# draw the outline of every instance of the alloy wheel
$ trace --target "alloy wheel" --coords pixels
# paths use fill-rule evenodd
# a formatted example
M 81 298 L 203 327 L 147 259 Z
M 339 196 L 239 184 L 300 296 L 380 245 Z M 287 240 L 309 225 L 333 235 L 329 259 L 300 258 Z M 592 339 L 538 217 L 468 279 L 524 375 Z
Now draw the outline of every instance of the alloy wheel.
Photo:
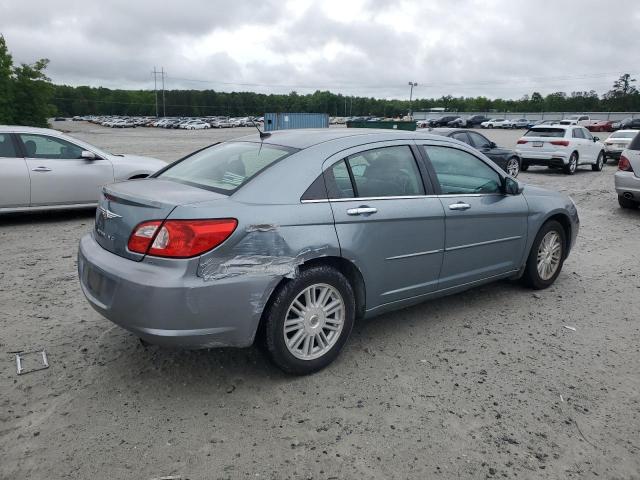
M 537 254 L 537 270 L 541 279 L 546 281 L 552 278 L 557 271 L 561 261 L 562 251 L 561 239 L 558 233 L 552 230 L 545 235 L 540 243 Z
M 506 170 L 509 175 L 515 178 L 519 174 L 520 168 L 520 164 L 518 159 L 513 157 L 508 160 L 506 167 Z
M 304 289 L 293 301 L 288 308 L 285 318 L 283 332 L 285 344 L 289 352 L 298 359 L 311 360 L 318 358 L 330 351 L 340 337 L 345 321 L 345 304 L 340 292 L 329 284 L 314 284 Z

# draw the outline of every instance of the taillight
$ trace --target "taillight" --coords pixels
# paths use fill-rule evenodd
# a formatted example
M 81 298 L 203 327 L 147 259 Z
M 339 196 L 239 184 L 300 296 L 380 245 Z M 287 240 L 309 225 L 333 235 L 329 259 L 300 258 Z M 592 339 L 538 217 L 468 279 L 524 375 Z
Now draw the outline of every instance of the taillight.
M 628 158 L 623 155 L 621 155 L 619 160 L 618 167 L 619 170 L 630 172 L 634 172 L 630 162 Z
M 567 140 L 554 140 L 549 142 L 553 145 L 560 146 L 569 146 L 569 141 Z
M 182 258 L 197 256 L 218 246 L 226 240 L 233 232 L 238 224 L 236 219 L 217 219 L 215 220 L 168 220 L 164 222 L 156 221 L 143 222 L 135 228 L 129 240 L 128 247 L 133 252 L 163 257 Z
M 523 139 L 519 139 L 517 142 L 517 144 L 524 144 L 528 143 L 528 141 Z
M 144 254 L 146 253 L 158 229 L 162 223 L 162 221 L 148 221 L 140 224 L 135 228 L 129 239 L 128 245 L 128 249 L 133 252 Z

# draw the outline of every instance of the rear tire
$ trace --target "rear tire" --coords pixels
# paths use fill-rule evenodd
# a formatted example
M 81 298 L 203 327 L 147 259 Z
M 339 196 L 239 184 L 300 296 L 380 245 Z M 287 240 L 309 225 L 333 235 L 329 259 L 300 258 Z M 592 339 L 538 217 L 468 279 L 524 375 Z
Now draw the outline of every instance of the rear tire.
M 566 237 L 565 232 L 561 224 L 554 220 L 550 220 L 543 225 L 536 236 L 534 241 L 527 261 L 523 278 L 524 283 L 534 289 L 545 289 L 554 283 L 561 271 L 566 254 Z
M 273 363 L 286 373 L 298 375 L 309 374 L 320 370 L 334 361 L 349 337 L 355 320 L 355 296 L 351 285 L 345 276 L 334 268 L 326 266 L 316 266 L 301 271 L 296 278 L 282 285 L 274 294 L 264 314 L 264 333 L 267 352 Z
M 621 195 L 618 195 L 618 202 L 621 208 L 628 209 L 637 209 L 640 204 L 640 202 L 638 202 L 634 200 L 625 198 Z
M 578 156 L 576 152 L 573 152 L 570 157 L 569 159 L 569 163 L 563 167 L 564 172 L 568 175 L 573 175 L 577 169 L 578 161 Z
M 602 171 L 604 164 L 604 155 L 602 151 L 601 151 L 598 156 L 595 164 L 592 164 L 592 170 L 595 171 Z

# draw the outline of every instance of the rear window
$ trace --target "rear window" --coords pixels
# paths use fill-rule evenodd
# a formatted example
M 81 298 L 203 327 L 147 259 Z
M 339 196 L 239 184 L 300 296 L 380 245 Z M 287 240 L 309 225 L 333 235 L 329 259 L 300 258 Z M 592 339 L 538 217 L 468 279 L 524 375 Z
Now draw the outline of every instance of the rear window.
M 610 135 L 610 138 L 620 138 L 631 139 L 635 137 L 637 133 L 638 132 L 615 132 Z
M 296 151 L 295 149 L 280 146 L 249 142 L 229 142 L 213 146 L 200 151 L 161 172 L 155 177 L 209 189 L 222 193 L 232 193 L 269 166 Z
M 533 128 L 526 132 L 524 136 L 535 137 L 555 137 L 560 138 L 564 137 L 565 129 L 553 128 Z

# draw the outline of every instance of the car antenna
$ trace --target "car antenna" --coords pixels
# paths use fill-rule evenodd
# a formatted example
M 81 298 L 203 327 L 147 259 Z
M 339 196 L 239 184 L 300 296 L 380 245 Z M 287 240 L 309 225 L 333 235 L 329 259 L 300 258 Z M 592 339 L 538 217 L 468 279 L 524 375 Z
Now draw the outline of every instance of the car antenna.
M 271 133 L 267 132 L 261 131 L 259 127 L 258 128 L 258 124 L 255 120 L 253 123 L 257 130 L 258 130 L 260 137 L 261 141 L 262 140 L 271 136 Z

